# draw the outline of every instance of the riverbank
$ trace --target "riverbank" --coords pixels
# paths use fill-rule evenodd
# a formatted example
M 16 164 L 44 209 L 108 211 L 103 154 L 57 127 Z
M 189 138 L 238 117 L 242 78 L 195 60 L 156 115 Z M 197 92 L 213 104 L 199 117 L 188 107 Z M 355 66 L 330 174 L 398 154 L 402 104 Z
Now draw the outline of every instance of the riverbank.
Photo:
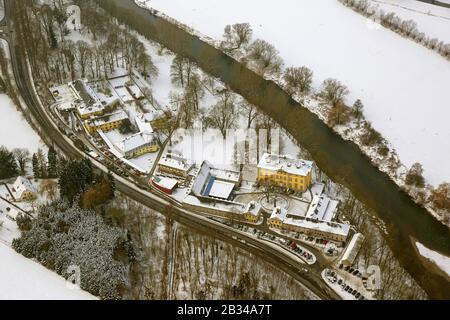
M 138 7 L 131 1 L 98 1 L 104 9 L 115 14 L 121 21 L 147 37 L 162 44 L 171 50 L 192 60 L 208 73 L 220 79 L 253 104 L 258 106 L 286 129 L 303 146 L 309 151 L 313 159 L 328 177 L 336 181 L 340 182 L 348 188 L 366 205 L 372 209 L 386 223 L 388 231 L 387 240 L 401 264 L 420 284 L 432 298 L 448 298 L 447 285 L 440 276 L 433 274 L 422 266 L 416 255 L 409 237 L 413 235 L 428 247 L 445 254 L 450 252 L 449 230 L 433 218 L 422 208 L 418 206 L 383 173 L 373 166 L 354 144 L 343 140 L 338 136 L 316 116 L 296 102 L 277 85 L 264 79 L 198 38 L 190 35 L 178 27 Z M 427 280 L 423 279 L 423 274 L 427 274 Z
M 435 96 L 437 87 L 434 80 L 431 86 L 429 80 L 425 87 L 418 90 L 409 90 L 411 79 L 421 74 L 429 74 L 430 70 L 425 66 L 410 74 L 406 74 L 397 79 L 376 71 L 384 68 L 372 67 L 383 63 L 387 64 L 384 69 L 390 70 L 398 66 L 397 52 L 384 53 L 382 58 L 375 54 L 369 55 L 351 62 L 357 64 L 351 68 L 361 71 L 346 72 L 330 63 L 334 60 L 328 54 L 330 47 L 317 42 L 314 38 L 309 37 L 301 41 L 311 40 L 314 47 L 322 48 L 326 58 L 320 60 L 320 65 L 307 54 L 298 53 L 301 58 L 293 58 L 293 54 L 286 52 L 285 42 L 275 43 L 276 47 L 282 51 L 283 59 L 286 55 L 290 63 L 303 59 L 307 65 L 313 65 L 313 70 L 321 79 L 334 74 L 339 74 L 339 79 L 351 84 L 350 90 L 355 92 L 349 98 L 354 99 L 360 95 L 366 107 L 367 117 L 380 132 L 387 137 L 386 145 L 389 149 L 388 155 L 384 157 L 377 152 L 378 145 L 367 147 L 361 141 L 361 135 L 365 132 L 354 125 L 333 127 L 332 129 L 344 139 L 355 143 L 377 168 L 388 175 L 398 186 L 408 193 L 417 204 L 424 206 L 431 215 L 449 228 L 450 221 L 445 214 L 436 212 L 424 199 L 431 194 L 430 188 L 422 189 L 418 192 L 405 186 L 405 178 L 409 168 L 416 160 L 424 165 L 426 178 L 436 186 L 450 176 L 448 170 L 435 164 L 437 158 L 444 162 L 448 154 L 438 151 L 446 149 L 448 136 L 445 121 L 436 119 L 442 99 L 438 99 L 431 105 L 427 102 L 428 98 L 422 94 L 423 90 L 431 89 L 431 96 Z M 156 2 L 141 1 L 137 0 L 137 4 L 151 11 L 154 15 L 164 19 L 226 54 L 239 63 L 239 57 L 223 51 L 220 40 L 216 40 L 153 8 Z M 399 50 L 412 50 L 422 56 L 435 55 L 422 48 L 417 49 L 415 44 L 385 30 L 374 30 L 372 34 L 379 41 L 385 40 L 395 46 L 399 41 Z M 327 110 L 319 106 L 316 99 L 293 96 L 293 100 L 306 107 L 327 124 Z M 353 13 L 336 1 L 336 7 L 358 23 L 365 19 Z M 196 18 L 195 26 L 204 26 L 206 22 L 200 16 L 201 8 L 192 13 Z M 265 76 L 266 80 L 273 81 L 280 87 L 286 89 L 285 84 L 281 77 Z M 219 39 L 218 25 L 216 21 L 208 33 Z M 255 26 L 256 20 L 251 23 L 257 35 L 266 34 L 261 31 L 268 26 Z M 396 170 L 391 169 L 390 159 L 401 162 Z M 190 9 L 184 8 L 176 17 L 185 16 Z M 434 57 L 433 66 L 441 65 L 440 57 Z M 157 3 L 158 8 L 171 8 L 170 4 Z M 348 60 L 342 52 L 338 53 L 339 59 Z M 342 47 L 353 46 L 351 41 L 343 43 Z M 406 101 L 400 92 L 409 91 Z M 387 101 L 379 96 L 394 97 L 392 101 Z M 407 59 L 401 68 L 406 67 L 411 59 Z M 380 77 L 386 82 L 385 86 L 380 85 Z M 362 82 L 367 86 L 362 87 L 361 79 L 374 79 Z M 239 14 L 235 19 L 243 19 L 244 14 Z M 366 70 L 368 74 L 373 73 L 369 78 L 361 70 Z M 374 87 L 384 94 L 375 94 Z M 375 60 L 368 64 L 367 56 Z M 421 106 L 433 109 L 425 112 Z M 432 129 L 425 124 L 433 123 Z M 407 105 L 408 111 L 400 107 Z M 322 29 L 319 35 L 324 35 Z M 267 40 L 273 41 L 273 36 Z M 191 22 L 193 18 L 186 18 Z

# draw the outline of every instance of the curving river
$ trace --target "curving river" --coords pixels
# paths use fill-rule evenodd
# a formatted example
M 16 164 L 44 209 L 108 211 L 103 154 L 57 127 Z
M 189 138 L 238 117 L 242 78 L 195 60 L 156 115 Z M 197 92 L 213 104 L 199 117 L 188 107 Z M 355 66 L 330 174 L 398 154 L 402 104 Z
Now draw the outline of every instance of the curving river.
M 133 0 L 97 0 L 98 3 L 113 15 L 137 31 L 151 39 L 162 44 L 171 50 L 193 60 L 204 70 L 229 85 L 232 90 L 240 94 L 250 102 L 256 105 L 271 116 L 294 136 L 301 145 L 308 150 L 321 170 L 334 180 L 346 186 L 363 203 L 374 210 L 387 226 L 388 232 L 387 240 L 394 253 L 402 265 L 428 294 L 432 299 L 450 299 L 450 284 L 447 279 L 432 271 L 423 264 L 415 249 L 414 241 L 418 241 L 427 247 L 450 257 L 450 230 L 432 217 L 427 211 L 413 202 L 409 196 L 399 189 L 395 183 L 391 181 L 387 175 L 379 171 L 359 149 L 355 144 L 345 141 L 315 115 L 294 101 L 277 85 L 261 77 L 205 42 L 135 4 Z

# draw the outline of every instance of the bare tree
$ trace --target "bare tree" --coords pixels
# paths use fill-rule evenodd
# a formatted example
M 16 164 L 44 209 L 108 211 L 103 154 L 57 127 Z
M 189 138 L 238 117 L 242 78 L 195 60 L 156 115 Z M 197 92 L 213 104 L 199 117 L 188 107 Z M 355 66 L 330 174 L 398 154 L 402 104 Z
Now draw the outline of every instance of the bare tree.
M 258 112 L 258 108 L 254 105 L 250 103 L 247 101 L 243 101 L 243 102 L 241 105 L 242 111 L 241 111 L 244 117 L 246 118 L 247 122 L 247 129 L 250 129 L 253 123 L 257 118 L 259 114 Z
M 210 110 L 206 120 L 208 126 L 216 128 L 220 131 L 224 139 L 226 138 L 226 134 L 228 129 L 236 128 L 236 122 L 238 118 L 238 115 L 235 111 L 235 96 L 228 92 L 226 92 L 221 95 L 220 101 Z
M 232 25 L 226 25 L 224 32 L 224 38 L 223 45 L 227 50 L 232 51 L 240 49 L 243 45 L 248 45 L 251 40 L 253 33 L 251 26 L 247 23 L 240 23 Z
M 297 94 L 306 95 L 310 93 L 311 89 L 312 82 L 313 76 L 313 72 L 309 68 L 305 67 L 296 68 L 294 67 L 289 67 L 285 72 L 283 78 L 287 85 L 288 89 L 291 94 Z
M 329 104 L 333 107 L 335 107 L 339 104 L 343 103 L 343 101 L 347 95 L 348 95 L 349 91 L 346 86 L 342 84 L 342 83 L 335 79 L 327 79 L 323 82 L 319 96 L 323 102 Z
M 30 152 L 26 149 L 20 148 L 16 148 L 18 149 L 14 149 L 12 152 L 19 166 L 20 174 L 23 175 L 26 173 L 26 168 L 27 164 L 30 160 Z
M 272 45 L 264 40 L 258 39 L 252 43 L 249 49 L 248 59 L 254 62 L 258 72 L 263 75 L 275 75 L 280 73 L 283 66 L 283 61 L 279 55 L 278 50 Z

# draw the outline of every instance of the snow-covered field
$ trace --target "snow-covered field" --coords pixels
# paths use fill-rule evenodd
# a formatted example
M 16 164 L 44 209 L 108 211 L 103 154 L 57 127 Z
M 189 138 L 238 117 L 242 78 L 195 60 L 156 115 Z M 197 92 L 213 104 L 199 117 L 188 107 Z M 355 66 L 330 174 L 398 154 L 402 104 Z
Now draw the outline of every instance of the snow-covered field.
M 419 30 L 420 31 L 431 37 L 435 37 L 445 42 L 450 43 L 450 9 L 436 6 L 430 6 L 429 4 L 414 0 L 370 0 L 371 3 L 386 12 L 394 12 L 399 17 L 404 20 L 412 19 L 416 22 Z
M 26 148 L 32 153 L 36 152 L 39 147 L 44 147 L 43 143 L 40 139 L 38 135 L 30 126 L 17 109 L 11 99 L 6 94 L 0 94 L 0 146 L 3 145 L 9 149 L 18 148 Z
M 277 3 L 276 10 L 268 10 L 273 4 L 270 0 L 222 1 L 191 0 L 187 3 L 182 0 L 151 0 L 148 5 L 174 18 L 215 39 L 221 39 L 225 25 L 240 22 L 249 22 L 254 30 L 254 37 L 264 39 L 274 44 L 284 59 L 287 66 L 309 66 L 315 73 L 315 83 L 316 89 L 324 79 L 331 77 L 336 78 L 345 83 L 351 91 L 348 102 L 361 98 L 365 106 L 367 117 L 373 124 L 393 145 L 405 165 L 410 166 L 417 161 L 424 165 L 426 178 L 434 185 L 450 179 L 450 166 L 443 166 L 439 164 L 450 162 L 450 126 L 448 126 L 448 117 L 450 113 L 450 63 L 432 51 L 423 47 L 384 28 L 376 28 L 363 17 L 334 0 L 284 0 Z M 433 12 L 442 8 L 424 4 Z
M 84 291 L 73 289 L 66 286 L 66 280 L 55 273 L 48 270 L 39 264 L 18 254 L 12 249 L 0 242 L 0 300 L 92 300 L 96 298 Z
M 437 252 L 431 250 L 426 247 L 420 243 L 416 241 L 416 246 L 420 254 L 424 257 L 429 260 L 448 275 L 450 278 L 450 257 L 445 256 Z

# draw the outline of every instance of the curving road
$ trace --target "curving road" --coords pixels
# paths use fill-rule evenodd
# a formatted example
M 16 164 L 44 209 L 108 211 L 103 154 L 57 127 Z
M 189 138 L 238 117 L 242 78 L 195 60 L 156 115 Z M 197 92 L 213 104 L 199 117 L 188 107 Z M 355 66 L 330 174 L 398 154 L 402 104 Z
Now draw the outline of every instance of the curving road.
M 172 218 L 189 229 L 208 235 L 241 248 L 255 255 L 279 268 L 303 284 L 321 299 L 341 299 L 336 293 L 326 286 L 319 273 L 325 267 L 318 263 L 312 267 L 298 263 L 291 255 L 285 254 L 266 243 L 239 232 L 231 228 L 176 206 L 153 194 L 142 190 L 130 182 L 116 175 L 117 190 L 134 200 L 146 206 L 154 209 Z M 18 45 L 14 32 L 14 22 L 9 19 L 11 9 L 14 4 L 14 0 L 5 0 L 5 19 L 0 27 L 0 36 L 8 41 L 11 58 L 11 63 L 17 87 L 30 113 L 46 134 L 42 137 L 47 143 L 54 145 L 69 158 L 78 159 L 84 156 L 69 140 L 65 138 L 43 109 L 37 97 L 28 68 L 28 62 L 23 51 Z M 99 170 L 107 170 L 104 166 L 96 161 L 92 161 Z

